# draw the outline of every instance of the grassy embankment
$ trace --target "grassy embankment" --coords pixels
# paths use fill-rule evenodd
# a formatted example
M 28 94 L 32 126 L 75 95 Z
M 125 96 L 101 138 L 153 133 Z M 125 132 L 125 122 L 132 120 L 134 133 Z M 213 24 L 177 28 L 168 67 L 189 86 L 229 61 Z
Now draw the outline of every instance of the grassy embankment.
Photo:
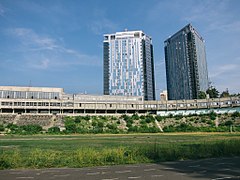
M 234 133 L 176 133 L 174 134 L 137 134 L 115 135 L 94 135 L 56 136 L 39 135 L 33 136 L 24 136 L 10 135 L 0 137 L 0 169 L 21 168 L 38 168 L 61 167 L 81 167 L 102 165 L 123 164 L 137 163 L 156 162 L 173 160 L 206 158 L 210 157 L 235 156 L 240 156 L 240 133 Z
M 240 132 L 240 112 L 217 114 L 212 111 L 208 114 L 192 114 L 184 116 L 182 115 L 176 115 L 174 116 L 171 114 L 167 116 L 151 115 L 142 115 L 134 114 L 130 116 L 128 115 L 123 115 L 118 117 L 112 116 L 69 116 L 53 117 L 48 115 L 44 116 L 32 115 L 23 115 L 17 120 L 11 115 L 6 115 L 0 116 L 0 133 L 25 135 L 45 133 L 48 134 L 71 134 L 75 133 L 80 134 L 116 134 L 139 133 L 157 133 L 162 131 L 165 132 Z

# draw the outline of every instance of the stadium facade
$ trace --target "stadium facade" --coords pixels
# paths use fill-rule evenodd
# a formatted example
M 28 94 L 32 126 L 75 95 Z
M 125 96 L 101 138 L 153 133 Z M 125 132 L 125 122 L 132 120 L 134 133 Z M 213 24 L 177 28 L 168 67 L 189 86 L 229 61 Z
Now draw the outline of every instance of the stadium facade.
M 33 87 L 2 86 L 0 86 L 0 114 L 40 114 L 66 115 L 70 116 L 79 115 L 111 115 L 132 114 L 136 113 L 141 114 L 165 114 L 176 111 L 186 111 L 195 110 L 193 111 L 201 110 L 202 112 L 216 109 L 219 110 L 226 108 L 240 107 L 240 97 L 219 98 L 215 99 L 189 100 L 152 101 L 144 101 L 143 97 L 139 96 L 119 96 L 97 95 L 75 94 L 66 94 L 62 88 Z
M 188 23 L 188 25 L 170 37 L 164 42 L 165 46 L 164 48 L 165 52 L 166 71 L 168 99 L 170 100 L 189 99 L 198 99 L 200 91 L 205 92 L 208 88 L 209 84 L 208 79 L 208 75 L 206 59 L 205 45 L 203 39 L 192 25 Z
M 152 39 L 142 31 L 126 31 L 124 32 L 118 32 L 114 34 L 105 34 L 103 43 L 104 51 L 104 95 L 132 96 L 140 96 L 144 97 L 144 100 L 155 100 L 155 88 L 154 71 L 153 48 L 152 43 Z

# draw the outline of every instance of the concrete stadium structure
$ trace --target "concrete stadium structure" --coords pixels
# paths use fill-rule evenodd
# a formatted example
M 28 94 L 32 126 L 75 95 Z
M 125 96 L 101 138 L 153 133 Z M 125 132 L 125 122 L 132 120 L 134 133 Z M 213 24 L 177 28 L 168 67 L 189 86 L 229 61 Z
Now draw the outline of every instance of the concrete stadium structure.
M 71 94 L 65 94 L 63 88 L 35 87 L 0 86 L 0 114 L 10 113 L 13 114 L 42 114 L 67 115 L 71 116 L 78 115 L 111 115 L 132 114 L 136 113 L 141 114 L 146 114 L 148 113 L 153 114 L 166 115 L 170 113 L 174 114 L 179 113 L 185 114 L 194 113 L 206 113 L 212 110 L 222 113 L 232 111 L 240 111 L 240 97 L 235 97 L 211 99 L 181 100 L 159 101 L 144 101 L 142 97 L 135 97 L 99 95 Z

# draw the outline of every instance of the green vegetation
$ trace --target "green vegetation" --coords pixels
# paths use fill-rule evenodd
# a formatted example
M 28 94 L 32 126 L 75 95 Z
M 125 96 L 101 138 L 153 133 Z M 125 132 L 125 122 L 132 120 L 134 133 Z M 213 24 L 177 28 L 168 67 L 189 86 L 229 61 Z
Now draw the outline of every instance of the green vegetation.
M 7 134 L 18 134 L 23 135 L 44 133 L 45 134 L 103 134 L 116 134 L 139 133 L 157 133 L 163 130 L 163 132 L 240 132 L 240 113 L 237 111 L 231 114 L 226 113 L 224 114 L 217 114 L 212 111 L 208 114 L 192 114 L 184 116 L 181 114 L 177 115 L 169 114 L 168 116 L 150 115 L 143 115 L 133 114 L 132 116 L 128 115 L 123 115 L 119 117 L 109 116 L 82 116 L 64 117 L 61 126 L 55 126 L 44 129 L 40 125 L 34 124 L 23 125 L 19 125 L 11 123 L 7 124 L 0 124 L 0 132 Z
M 0 131 L 4 131 L 5 129 L 4 125 L 2 124 L 0 124 Z
M 200 91 L 198 97 L 198 99 L 206 99 L 206 93 L 202 91 Z
M 223 98 L 230 97 L 230 95 L 228 91 L 228 88 L 227 90 L 222 92 L 220 96 L 220 98 Z
M 212 126 L 208 127 L 195 127 L 187 124 L 181 123 L 181 124 L 176 126 L 172 126 L 172 125 L 164 127 L 164 132 L 229 132 L 231 131 L 228 124 L 226 124 L 223 126 L 216 127 Z M 239 127 L 235 127 L 234 130 L 236 132 L 240 132 L 240 128 Z
M 20 136 L 14 135 L 2 136 L 0 140 L 0 169 L 33 168 L 67 167 L 80 167 L 104 165 L 140 163 L 187 159 L 193 159 L 214 157 L 233 156 L 240 155 L 240 133 L 215 133 L 191 134 L 187 133 L 183 134 L 177 134 L 146 134 L 106 135 L 84 135 L 68 136 L 56 135 Z
M 219 96 L 219 92 L 215 87 L 211 86 L 210 87 L 206 92 L 208 95 L 209 93 L 209 97 L 212 98 L 218 98 Z
M 60 134 L 61 132 L 60 133 L 60 128 L 58 127 L 53 126 L 55 127 L 51 127 L 48 129 L 48 133 L 51 134 Z
M 15 124 L 11 123 L 7 125 L 6 128 L 8 128 L 11 132 L 13 134 L 30 135 L 28 134 L 38 134 L 42 131 L 42 127 L 40 125 L 34 124 L 25 125 L 19 126 Z
M 240 117 L 240 113 L 236 111 L 237 112 L 235 112 L 230 116 L 234 118 Z
M 209 118 L 212 120 L 215 120 L 217 116 L 218 115 L 214 112 L 212 110 L 209 114 Z

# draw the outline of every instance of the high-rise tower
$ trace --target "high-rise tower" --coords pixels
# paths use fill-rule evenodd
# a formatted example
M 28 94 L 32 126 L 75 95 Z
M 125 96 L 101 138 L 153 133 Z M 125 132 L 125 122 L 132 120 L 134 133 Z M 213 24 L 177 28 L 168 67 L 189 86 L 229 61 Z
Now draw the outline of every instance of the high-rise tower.
M 200 91 L 206 92 L 208 88 L 208 73 L 207 68 L 205 47 L 204 40 L 192 26 L 193 25 L 189 24 L 169 38 L 164 42 L 165 46 L 164 48 L 165 52 L 166 72 L 167 82 L 168 100 L 189 99 L 197 99 Z
M 146 100 L 155 100 L 155 86 L 154 73 L 153 50 L 152 42 L 151 38 L 141 31 L 127 31 L 123 32 L 118 32 L 114 34 L 105 34 L 103 43 L 104 47 L 104 94 L 107 95 L 141 96 Z

